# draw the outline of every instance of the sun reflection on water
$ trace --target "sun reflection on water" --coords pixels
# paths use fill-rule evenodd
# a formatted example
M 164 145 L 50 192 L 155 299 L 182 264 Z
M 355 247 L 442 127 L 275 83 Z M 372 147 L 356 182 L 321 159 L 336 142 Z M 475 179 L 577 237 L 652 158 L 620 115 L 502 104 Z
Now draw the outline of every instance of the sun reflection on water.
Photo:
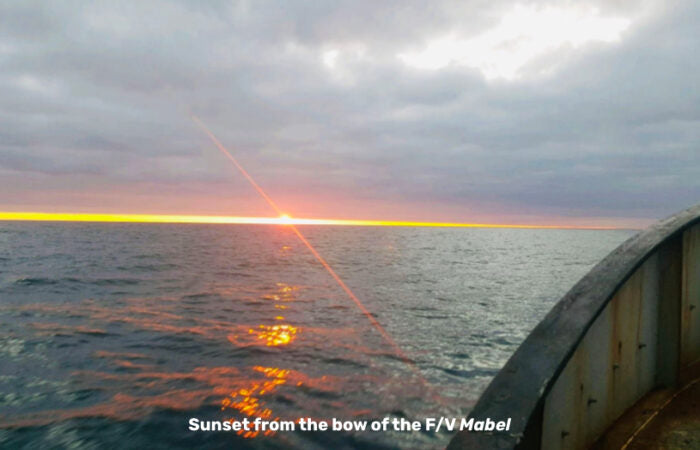
M 221 410 L 233 409 L 249 417 L 259 417 L 266 420 L 279 420 L 279 416 L 273 418 L 273 412 L 266 404 L 262 397 L 276 391 L 278 387 L 287 383 L 290 370 L 276 367 L 253 366 L 253 370 L 264 375 L 265 379 L 233 392 L 221 402 Z M 263 324 L 248 329 L 248 335 L 254 338 L 253 343 L 262 344 L 268 347 L 284 347 L 292 343 L 301 332 L 301 328 L 292 325 L 288 323 L 271 325 Z M 299 287 L 277 281 L 275 293 L 264 295 L 264 299 L 273 300 L 275 309 L 287 309 L 288 305 L 282 303 L 290 303 L 297 298 L 295 293 Z M 240 430 L 236 433 L 245 438 L 253 438 L 261 434 L 258 430 Z M 240 345 L 243 338 L 239 335 L 229 335 L 228 340 L 235 345 Z M 280 321 L 286 319 L 277 312 L 274 312 L 273 320 Z M 266 430 L 262 435 L 272 435 L 274 431 Z M 301 385 L 303 381 L 298 381 L 297 386 Z
M 253 370 L 265 375 L 267 379 L 254 383 L 248 387 L 238 389 L 237 391 L 231 392 L 230 396 L 223 399 L 221 403 L 221 409 L 226 410 L 227 408 L 234 409 L 247 416 L 252 417 L 258 417 L 268 420 L 273 420 L 272 416 L 273 412 L 260 397 L 275 391 L 279 386 L 287 383 L 290 372 L 289 370 L 273 367 L 254 366 Z M 246 438 L 252 438 L 258 436 L 261 432 L 253 430 L 240 430 L 236 433 Z M 267 430 L 263 435 L 269 435 L 274 432 Z M 273 419 L 278 420 L 279 416 Z M 299 385 L 303 382 L 299 381 Z
M 298 329 L 299 328 L 286 324 L 284 325 L 275 325 L 271 326 L 267 325 L 260 325 L 258 330 L 252 330 L 248 331 L 252 334 L 257 334 L 258 339 L 266 341 L 266 346 L 280 346 L 287 345 L 295 339 Z
M 100 370 L 82 370 L 71 373 L 71 379 L 80 386 L 105 393 L 107 400 L 75 408 L 47 410 L 17 416 L 9 425 L 14 427 L 43 425 L 73 419 L 99 416 L 122 420 L 138 420 L 160 409 L 175 411 L 195 410 L 211 405 L 219 406 L 225 415 L 221 420 L 234 420 L 238 417 L 259 417 L 267 421 L 289 419 L 289 411 L 277 410 L 271 396 L 282 388 L 296 390 L 302 386 L 315 392 L 333 392 L 338 381 L 326 375 L 314 378 L 293 369 L 252 364 L 243 367 L 225 366 L 203 366 L 177 371 L 167 370 L 159 359 L 150 354 L 97 349 L 91 357 L 101 360 Z M 39 303 L 11 307 L 14 311 L 36 316 L 37 321 L 28 322 L 27 327 L 37 336 L 68 340 L 88 335 L 96 337 L 117 336 L 123 332 L 119 327 L 124 326 L 131 330 L 145 330 L 188 339 L 205 339 L 228 342 L 239 348 L 261 346 L 279 351 L 289 348 L 302 335 L 302 327 L 291 323 L 286 312 L 294 308 L 301 286 L 277 281 L 271 290 L 260 296 L 268 302 L 260 303 L 263 318 L 258 317 L 255 323 L 236 322 L 234 318 L 212 318 L 186 314 L 179 310 L 179 297 L 127 298 L 108 305 L 93 299 L 82 300 L 79 305 Z M 335 336 L 342 330 L 304 327 L 309 337 L 323 340 L 325 331 Z M 243 430 L 237 434 L 244 438 L 274 434 L 270 431 Z M 70 323 L 63 323 L 70 316 Z M 315 407 L 307 405 L 309 411 Z

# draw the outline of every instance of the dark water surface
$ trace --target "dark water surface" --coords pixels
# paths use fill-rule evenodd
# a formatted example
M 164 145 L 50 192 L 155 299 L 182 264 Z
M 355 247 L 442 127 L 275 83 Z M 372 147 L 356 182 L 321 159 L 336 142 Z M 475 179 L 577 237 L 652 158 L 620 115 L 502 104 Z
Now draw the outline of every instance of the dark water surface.
M 416 365 L 417 372 L 401 360 L 287 226 L 15 223 L 0 222 L 0 448 L 39 448 L 413 448 L 445 446 L 451 434 L 411 433 L 284 433 L 246 438 L 233 432 L 193 433 L 187 429 L 189 417 L 213 420 L 248 417 L 290 420 L 300 418 L 378 419 L 387 416 L 421 420 L 427 416 L 464 416 L 487 384 L 527 334 L 561 296 L 598 261 L 633 233 L 627 231 L 330 227 L 299 227 Z

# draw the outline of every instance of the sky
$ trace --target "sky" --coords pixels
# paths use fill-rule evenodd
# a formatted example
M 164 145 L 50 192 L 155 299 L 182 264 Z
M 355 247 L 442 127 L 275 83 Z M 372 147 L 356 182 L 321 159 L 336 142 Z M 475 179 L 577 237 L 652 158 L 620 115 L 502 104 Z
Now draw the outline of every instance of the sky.
M 0 1 L 0 211 L 272 216 L 276 214 L 191 119 L 200 118 L 283 210 L 294 217 L 541 224 L 643 226 L 700 201 L 699 3 L 691 1 L 409 1 L 262 1 L 220 2 L 69 2 Z

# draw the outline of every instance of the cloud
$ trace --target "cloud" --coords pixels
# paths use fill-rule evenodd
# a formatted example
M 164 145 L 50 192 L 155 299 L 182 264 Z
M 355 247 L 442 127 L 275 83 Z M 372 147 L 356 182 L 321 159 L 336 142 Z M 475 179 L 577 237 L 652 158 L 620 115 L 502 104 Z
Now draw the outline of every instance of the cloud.
M 558 217 L 661 217 L 700 200 L 698 68 L 696 25 L 700 10 L 694 2 L 593 2 L 585 12 L 572 3 L 452 2 L 240 2 L 119 2 L 5 3 L 0 8 L 0 208 L 36 207 L 38 193 L 65 192 L 53 204 L 66 210 L 80 208 L 85 186 L 107 206 L 146 210 L 153 204 L 143 199 L 155 188 L 183 201 L 167 201 L 175 213 L 199 212 L 248 214 L 245 185 L 191 123 L 190 114 L 199 115 L 289 212 L 347 216 L 349 204 L 357 205 L 352 213 L 379 218 L 391 203 L 394 214 L 462 220 L 522 214 Z M 406 63 L 405 55 L 423 51 L 446 36 L 456 36 L 438 65 L 427 70 Z M 581 27 L 574 37 L 558 34 L 562 16 L 580 25 L 591 21 L 613 25 L 605 36 L 578 39 L 592 28 Z M 534 49 L 528 43 L 539 36 L 526 24 L 508 35 L 508 22 L 532 16 L 549 25 L 546 44 Z M 222 185 L 233 188 L 226 210 L 218 211 L 211 198 L 222 200 Z M 473 58 L 473 43 L 488 41 Z
M 516 4 L 513 9 L 505 14 L 498 25 L 480 35 L 464 40 L 453 34 L 429 42 L 426 48 L 420 51 L 401 53 L 397 56 L 407 65 L 428 70 L 438 70 L 452 64 L 477 68 L 487 80 L 498 79 L 514 80 L 522 77 L 524 69 L 533 67 L 533 62 L 562 47 L 570 51 L 592 42 L 619 42 L 622 33 L 630 26 L 631 18 L 601 17 L 597 8 L 568 5 L 564 7 L 535 7 Z M 558 59 L 548 58 L 548 64 L 536 68 L 535 74 L 547 73 L 557 67 Z

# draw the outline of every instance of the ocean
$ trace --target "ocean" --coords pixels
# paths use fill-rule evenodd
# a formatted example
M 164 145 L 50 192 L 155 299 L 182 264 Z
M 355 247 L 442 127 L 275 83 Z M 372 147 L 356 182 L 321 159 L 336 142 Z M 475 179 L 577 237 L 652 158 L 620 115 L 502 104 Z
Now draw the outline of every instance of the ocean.
M 564 293 L 597 262 L 635 232 L 627 230 L 590 230 L 304 226 L 299 227 L 410 361 L 397 352 L 286 225 L 205 225 L 0 222 L 0 447 L 5 448 L 396 448 L 441 448 L 453 433 L 419 431 L 389 432 L 280 432 L 274 433 L 190 432 L 188 420 L 266 419 L 371 420 L 387 417 L 420 420 L 430 417 L 464 417 L 488 383 L 530 331 Z

